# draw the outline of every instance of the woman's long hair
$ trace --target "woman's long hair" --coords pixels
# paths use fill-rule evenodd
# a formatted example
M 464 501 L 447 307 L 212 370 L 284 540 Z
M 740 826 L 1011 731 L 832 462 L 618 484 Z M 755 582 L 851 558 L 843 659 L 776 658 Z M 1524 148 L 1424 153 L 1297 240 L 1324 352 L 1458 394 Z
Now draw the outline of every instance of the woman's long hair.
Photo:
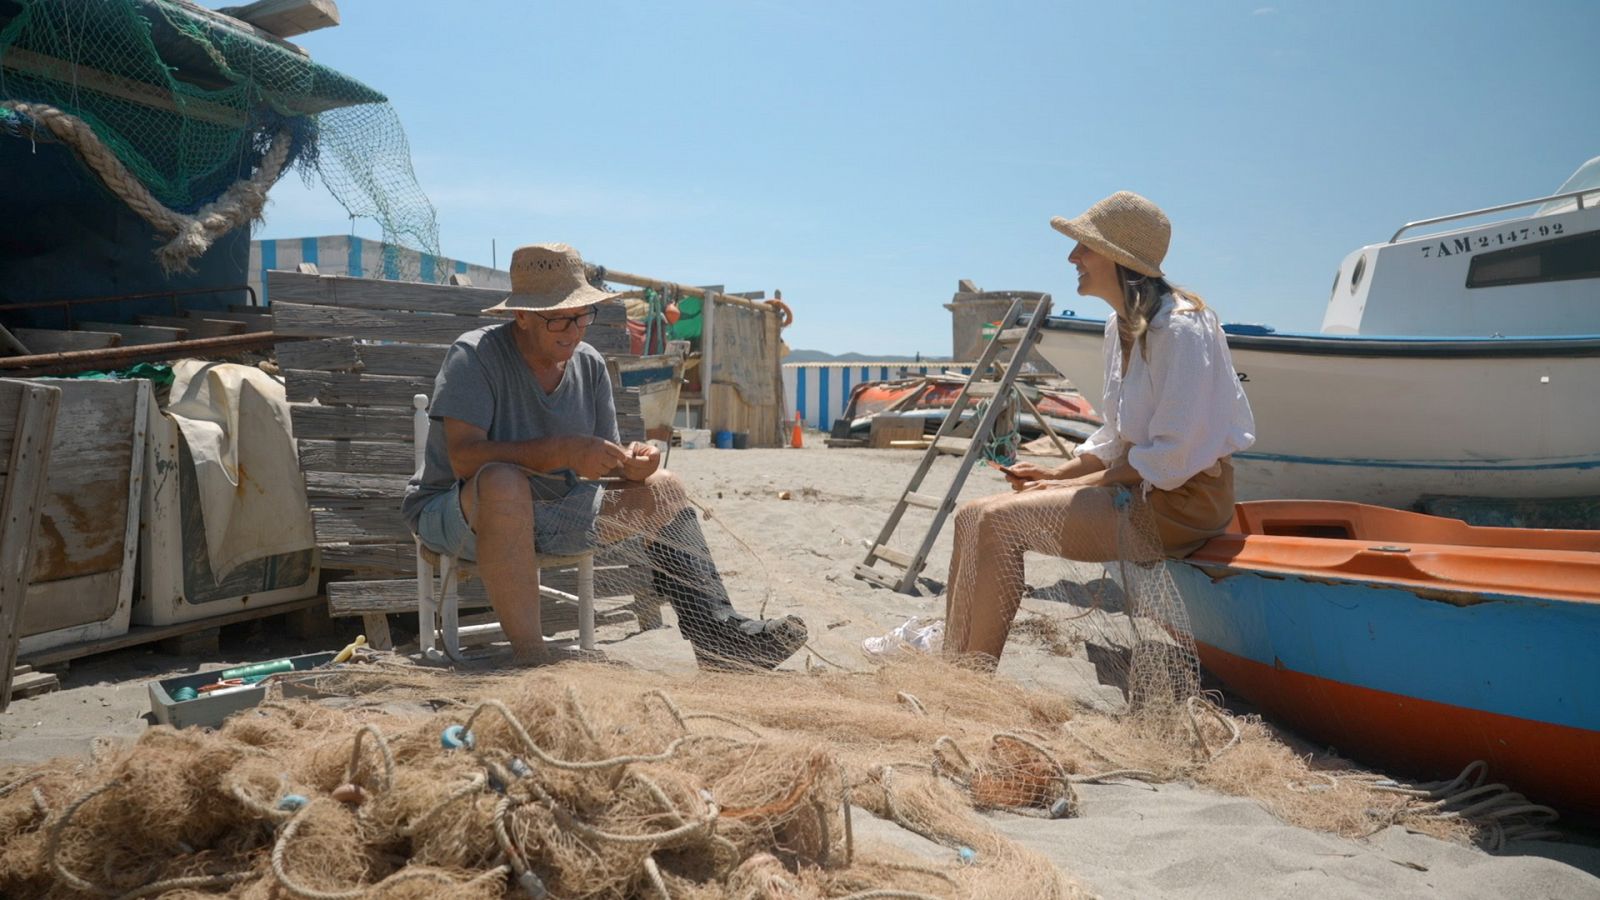
M 1163 296 L 1170 293 L 1187 300 L 1192 304 L 1196 313 L 1205 309 L 1205 303 L 1199 296 L 1170 284 L 1163 276 L 1148 276 L 1117 264 L 1116 273 L 1124 295 L 1124 314 L 1119 317 L 1119 329 L 1127 345 L 1138 344 L 1141 354 L 1145 352 L 1144 338 L 1151 320 L 1159 310 Z

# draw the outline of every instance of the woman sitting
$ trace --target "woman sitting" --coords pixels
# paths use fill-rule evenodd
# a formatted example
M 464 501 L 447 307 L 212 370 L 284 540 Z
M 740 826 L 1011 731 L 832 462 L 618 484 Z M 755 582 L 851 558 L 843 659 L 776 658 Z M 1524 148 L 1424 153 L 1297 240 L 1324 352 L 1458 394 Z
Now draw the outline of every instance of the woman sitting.
M 1233 474 L 1229 456 L 1254 443 L 1254 419 L 1237 378 L 1217 315 L 1198 297 L 1169 284 L 1161 268 L 1170 240 L 1170 222 L 1157 206 L 1135 193 L 1117 192 L 1073 219 L 1054 218 L 1051 226 L 1078 242 L 1067 259 L 1077 268 L 1077 293 L 1102 298 L 1112 309 L 1105 326 L 1103 424 L 1066 463 L 1051 470 L 1025 461 L 1004 470 L 1014 492 L 975 500 L 956 510 L 956 543 L 948 580 L 945 651 L 954 654 L 977 654 L 992 665 L 998 662 L 1024 591 L 1023 553 L 1030 548 L 1081 561 L 1098 562 L 1158 555 L 1183 557 L 1226 528 L 1234 509 Z M 1161 547 L 1136 548 L 1128 527 L 1133 505 L 1143 505 Z

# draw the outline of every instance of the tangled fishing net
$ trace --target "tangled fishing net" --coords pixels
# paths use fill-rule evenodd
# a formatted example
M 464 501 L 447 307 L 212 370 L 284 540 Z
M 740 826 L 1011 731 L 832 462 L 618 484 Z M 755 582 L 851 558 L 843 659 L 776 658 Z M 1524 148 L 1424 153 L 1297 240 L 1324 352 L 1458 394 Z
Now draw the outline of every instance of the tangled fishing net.
M 129 748 L 104 750 L 88 765 L 61 762 L 6 776 L 0 791 L 0 891 L 9 896 L 112 896 L 131 892 L 250 897 L 463 896 L 656 897 L 1074 897 L 1078 890 L 1043 859 L 1004 840 L 974 814 L 960 790 L 931 774 L 935 742 L 963 742 L 981 757 L 983 735 L 1001 730 L 1000 721 L 1049 728 L 1068 714 L 1060 699 L 1029 695 L 976 673 L 927 662 L 865 677 L 714 675 L 678 680 L 615 667 L 572 664 L 511 678 L 474 678 L 429 671 L 352 670 L 316 677 L 368 695 L 360 709 L 332 710 L 308 701 L 274 701 L 234 718 L 216 734 L 155 727 Z M 968 856 L 938 864 L 856 837 L 853 826 L 864 810 L 898 821 Z M 951 696 L 913 705 L 900 698 L 930 673 L 929 664 L 952 681 Z M 442 711 L 396 712 L 396 699 L 421 695 Z M 786 703 L 763 702 L 751 694 L 780 690 Z
M 404 131 L 383 95 L 237 22 L 180 0 L 17 0 L 0 20 L 0 128 L 33 140 L 57 140 L 68 146 L 108 189 L 148 222 L 167 241 L 156 254 L 168 271 L 183 270 L 226 232 L 260 217 L 268 189 L 293 165 L 309 183 L 315 174 L 351 215 L 375 218 L 387 243 L 438 254 L 437 227 L 433 208 L 415 181 Z

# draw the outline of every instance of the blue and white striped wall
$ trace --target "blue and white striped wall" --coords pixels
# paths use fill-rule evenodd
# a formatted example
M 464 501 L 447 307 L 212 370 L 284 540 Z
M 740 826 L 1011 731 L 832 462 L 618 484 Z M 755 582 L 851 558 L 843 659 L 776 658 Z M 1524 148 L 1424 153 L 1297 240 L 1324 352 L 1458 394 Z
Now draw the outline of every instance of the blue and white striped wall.
M 252 241 L 248 280 L 262 305 L 270 304 L 264 273 L 273 269 L 293 270 L 302 262 L 315 263 L 320 274 L 442 283 L 453 273 L 466 274 L 475 287 L 510 289 L 509 274 L 505 271 L 436 256 L 351 235 L 326 236 Z
M 792 421 L 797 410 L 807 427 L 828 431 L 834 420 L 842 415 L 853 388 L 863 382 L 879 382 L 940 373 L 947 371 L 971 374 L 971 365 L 951 362 L 930 362 L 922 363 L 861 361 L 857 362 L 816 362 L 784 363 L 782 367 L 784 389 L 787 406 L 786 421 Z

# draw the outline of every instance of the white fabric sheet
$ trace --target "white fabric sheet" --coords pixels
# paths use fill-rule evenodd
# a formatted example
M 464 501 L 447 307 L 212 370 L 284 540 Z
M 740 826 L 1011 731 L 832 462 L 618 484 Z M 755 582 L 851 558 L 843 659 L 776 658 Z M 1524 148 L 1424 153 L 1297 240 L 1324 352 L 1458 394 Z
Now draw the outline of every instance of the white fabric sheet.
M 311 548 L 316 543 L 290 422 L 284 386 L 257 367 L 183 359 L 174 366 L 175 379 L 166 413 L 182 432 L 194 462 L 211 568 L 219 580 L 239 565 L 255 559 Z

